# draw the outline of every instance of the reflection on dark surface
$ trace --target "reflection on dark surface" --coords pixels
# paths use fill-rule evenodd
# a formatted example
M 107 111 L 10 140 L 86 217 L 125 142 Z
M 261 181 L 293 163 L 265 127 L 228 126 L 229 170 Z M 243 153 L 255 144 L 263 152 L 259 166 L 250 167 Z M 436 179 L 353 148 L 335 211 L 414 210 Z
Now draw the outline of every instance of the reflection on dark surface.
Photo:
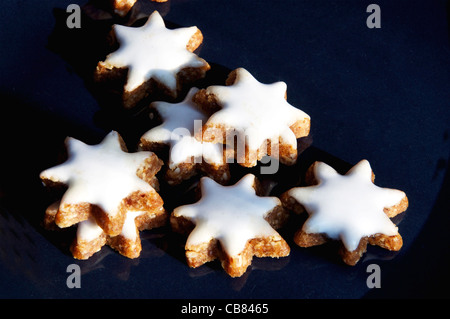
M 444 174 L 444 179 L 440 191 L 425 225 L 423 229 L 414 243 L 416 249 L 399 261 L 398 265 L 404 271 L 398 272 L 390 272 L 387 266 L 388 275 L 384 279 L 385 285 L 383 291 L 379 290 L 372 290 L 366 296 L 366 298 L 378 298 L 382 297 L 391 298 L 401 297 L 402 298 L 450 298 L 450 292 L 448 288 L 450 285 L 450 278 L 448 274 L 448 266 L 450 263 L 450 251 L 449 247 L 441 248 L 441 244 L 447 240 L 450 220 L 450 153 L 448 159 L 439 159 L 436 164 L 434 178 L 438 175 Z M 404 287 L 412 284 L 415 288 L 413 290 L 405 291 Z M 448 131 L 445 131 L 443 138 L 444 143 L 448 140 Z M 424 263 L 428 264 L 427 267 L 411 267 L 411 265 L 420 265 Z

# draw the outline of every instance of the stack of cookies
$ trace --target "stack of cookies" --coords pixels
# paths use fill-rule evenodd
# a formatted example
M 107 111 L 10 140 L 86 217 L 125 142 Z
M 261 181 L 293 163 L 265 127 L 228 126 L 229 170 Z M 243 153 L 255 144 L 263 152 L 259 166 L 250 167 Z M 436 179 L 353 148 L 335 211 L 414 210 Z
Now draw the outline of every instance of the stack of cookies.
M 212 67 L 194 52 L 204 40 L 198 27 L 168 29 L 156 10 L 142 27 L 115 25 L 112 30 L 118 48 L 97 64 L 94 79 L 102 83 L 123 83 L 119 96 L 122 107 L 131 111 L 148 96 L 154 100 L 149 106 L 151 113 L 160 120 L 159 126 L 151 127 L 142 135 L 134 153 L 128 153 L 119 135 L 112 130 L 99 145 L 87 145 L 73 138 L 67 138 L 68 159 L 65 163 L 41 172 L 41 178 L 46 186 L 65 186 L 66 190 L 60 201 L 50 206 L 46 211 L 45 224 L 47 228 L 77 226 L 77 236 L 71 248 L 74 258 L 86 259 L 107 244 L 129 258 L 138 258 L 141 248 L 138 231 L 170 224 L 171 230 L 187 235 L 185 247 L 187 263 L 191 268 L 218 258 L 226 272 L 233 277 L 241 276 L 251 263 L 252 257 L 284 257 L 290 254 L 288 242 L 277 231 L 289 221 L 290 212 L 306 213 L 310 216 L 295 235 L 294 242 L 301 247 L 308 247 L 334 240 L 342 241 L 341 254 L 345 263 L 353 266 L 360 259 L 368 243 L 392 250 L 400 250 L 402 239 L 390 218 L 406 210 L 408 203 L 406 195 L 401 191 L 377 187 L 373 183 L 374 176 L 368 161 L 363 160 L 342 176 L 325 163 L 316 162 L 307 172 L 304 185 L 290 189 L 280 197 L 266 196 L 256 176 L 250 172 L 231 185 L 233 179 L 231 165 L 238 165 L 244 170 L 258 166 L 263 159 L 270 158 L 284 165 L 294 165 L 298 159 L 297 141 L 310 133 L 310 116 L 287 102 L 285 82 L 261 83 L 246 69 L 238 68 L 230 72 L 224 85 L 215 85 L 199 88 L 194 86 Z M 158 194 L 157 172 L 161 181 L 172 187 L 200 175 L 199 190 L 200 198 L 197 202 L 176 207 L 169 216 L 163 206 L 164 193 Z M 265 173 L 277 174 L 276 170 Z
M 167 214 L 163 207 L 163 200 L 157 192 L 158 182 L 155 176 L 163 164 L 161 160 L 152 152 L 144 152 L 128 153 L 121 138 L 117 132 L 111 131 L 100 144 L 91 146 L 72 138 L 67 138 L 66 143 L 68 158 L 64 163 L 41 172 L 40 177 L 47 186 L 65 188 L 65 192 L 60 201 L 50 205 L 45 214 L 44 224 L 46 228 L 54 229 L 55 227 L 64 228 L 77 224 L 77 235 L 71 247 L 72 255 L 78 259 L 87 259 L 107 244 L 123 255 L 130 258 L 138 257 L 141 251 L 141 244 L 139 236 L 139 230 L 149 229 L 164 225 L 167 219 Z

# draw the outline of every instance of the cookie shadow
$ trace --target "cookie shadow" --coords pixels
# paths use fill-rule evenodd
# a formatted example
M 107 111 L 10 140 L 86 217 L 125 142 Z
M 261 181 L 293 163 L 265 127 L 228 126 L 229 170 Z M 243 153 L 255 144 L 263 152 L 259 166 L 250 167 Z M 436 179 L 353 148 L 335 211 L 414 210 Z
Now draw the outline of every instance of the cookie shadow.
M 43 187 L 39 174 L 43 170 L 59 163 L 64 146 L 64 139 L 69 135 L 88 141 L 96 140 L 95 134 L 85 127 L 76 125 L 56 115 L 45 112 L 45 108 L 35 104 L 31 105 L 22 98 L 9 93 L 0 93 L 0 97 L 6 104 L 14 107 L 2 108 L 0 119 L 0 135 L 9 137 L 2 140 L 2 148 L 5 152 L 5 156 L 0 156 L 0 162 L 3 169 L 0 181 L 0 195 L 1 205 L 8 213 L 18 220 L 30 225 L 63 252 L 67 254 L 67 236 L 65 231 L 60 234 L 45 231 L 42 226 L 45 209 L 58 198 Z

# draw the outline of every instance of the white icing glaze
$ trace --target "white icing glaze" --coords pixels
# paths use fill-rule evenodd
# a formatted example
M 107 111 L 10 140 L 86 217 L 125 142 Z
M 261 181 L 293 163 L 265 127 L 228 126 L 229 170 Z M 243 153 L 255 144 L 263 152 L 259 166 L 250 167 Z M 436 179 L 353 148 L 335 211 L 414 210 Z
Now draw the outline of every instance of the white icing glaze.
M 199 90 L 193 87 L 182 102 L 174 104 L 163 102 L 154 102 L 152 104 L 157 110 L 163 120 L 162 124 L 150 130 L 143 135 L 141 139 L 151 142 L 156 142 L 170 145 L 169 167 L 173 170 L 179 163 L 191 162 L 191 158 L 194 157 L 194 163 L 201 163 L 202 157 L 207 163 L 223 164 L 223 145 L 199 141 L 194 137 L 196 129 L 201 129 L 202 124 L 208 117 L 200 111 L 192 101 L 192 97 Z M 194 121 L 199 121 L 198 128 L 197 128 Z
M 140 211 L 128 211 L 126 215 L 126 218 L 120 235 L 130 240 L 135 240 L 137 236 L 136 226 L 135 219 L 145 213 L 146 212 Z
M 102 228 L 99 226 L 97 224 L 94 217 L 92 215 L 86 220 L 82 221 L 77 224 L 77 240 L 82 240 L 88 242 L 89 242 L 98 238 L 104 233 Z
M 97 225 L 94 217 L 90 215 L 90 218 L 77 224 L 77 240 L 91 241 L 96 239 L 102 235 L 103 231 L 101 227 Z M 123 225 L 122 231 L 120 235 L 130 240 L 134 241 L 137 236 L 135 218 L 145 213 L 146 212 L 140 211 L 128 211 Z
M 88 203 L 97 205 L 108 214 L 115 215 L 122 200 L 135 191 L 147 192 L 152 190 L 151 186 L 136 175 L 137 170 L 152 153 L 146 152 L 126 153 L 120 147 L 118 132 L 111 131 L 99 145 L 88 145 L 78 140 L 71 138 L 65 139 L 69 155 L 68 161 L 44 171 L 39 175 L 43 178 L 66 184 L 68 188 L 61 200 L 61 204 L 71 204 Z
M 289 127 L 298 121 L 309 118 L 307 114 L 291 105 L 286 101 L 285 96 L 287 85 L 283 82 L 278 82 L 270 84 L 264 84 L 258 81 L 245 69 L 239 67 L 235 83 L 230 86 L 211 86 L 206 89 L 208 94 L 214 94 L 216 97 L 222 109 L 212 115 L 209 119 L 206 124 L 221 125 L 243 132 L 248 140 L 248 145 L 251 150 L 257 150 L 266 139 L 277 141 L 280 136 L 284 144 L 290 144 L 295 150 L 297 146 L 295 134 L 291 131 Z
M 302 204 L 310 215 L 302 229 L 307 233 L 323 233 L 333 239 L 341 239 L 348 252 L 356 249 L 362 237 L 378 234 L 384 234 L 390 237 L 399 233 L 396 226 L 383 211 L 383 209 L 399 204 L 405 196 L 404 192 L 398 190 L 378 187 L 372 183 L 372 171 L 368 160 L 362 160 L 344 175 L 340 175 L 331 167 L 324 163 L 319 163 L 315 167 L 315 176 L 320 184 L 313 186 L 292 188 L 288 194 Z
M 236 256 L 243 251 L 247 242 L 254 238 L 259 238 L 267 236 L 275 236 L 279 237 L 279 235 L 264 218 L 275 207 L 281 203 L 277 197 L 261 197 L 257 196 L 253 187 L 255 176 L 251 174 L 247 174 L 237 184 L 230 186 L 222 186 L 206 176 L 201 179 L 201 186 L 202 198 L 196 203 L 179 207 L 174 210 L 174 216 L 183 216 L 191 220 L 196 226 L 189 236 L 186 243 L 187 248 L 191 246 L 209 242 L 211 239 L 215 238 L 219 240 L 224 250 L 231 256 Z
M 119 25 L 114 25 L 114 30 L 120 45 L 119 49 L 108 55 L 104 63 L 107 67 L 129 68 L 127 82 L 125 86 L 125 91 L 132 91 L 149 79 L 153 78 L 165 84 L 170 90 L 176 90 L 176 74 L 182 69 L 188 67 L 200 67 L 205 66 L 206 62 L 193 53 L 187 50 L 186 46 L 190 39 L 197 31 L 197 27 L 180 28 L 172 30 L 166 28 L 163 20 L 159 13 L 155 10 L 150 16 L 145 24 L 140 27 L 131 27 Z

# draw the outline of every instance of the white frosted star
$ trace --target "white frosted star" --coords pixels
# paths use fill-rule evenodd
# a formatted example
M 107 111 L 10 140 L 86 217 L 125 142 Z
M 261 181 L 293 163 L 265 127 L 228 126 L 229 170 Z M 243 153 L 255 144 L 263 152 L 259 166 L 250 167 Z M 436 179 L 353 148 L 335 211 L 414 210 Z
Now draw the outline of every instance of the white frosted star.
M 153 105 L 163 119 L 163 123 L 145 133 L 141 139 L 146 141 L 162 143 L 170 145 L 169 166 L 171 169 L 183 162 L 190 161 L 193 156 L 195 163 L 201 163 L 203 159 L 209 163 L 223 164 L 223 149 L 222 145 L 199 141 L 194 137 L 195 129 L 195 121 L 199 121 L 199 130 L 201 127 L 201 123 L 207 119 L 206 115 L 200 111 L 192 101 L 192 97 L 199 90 L 193 87 L 182 102 L 173 104 L 165 102 L 154 102 Z
M 119 49 L 108 55 L 104 63 L 108 67 L 129 68 L 127 82 L 125 86 L 125 90 L 131 92 L 146 81 L 152 78 L 164 84 L 173 91 L 176 89 L 176 75 L 182 69 L 188 67 L 201 67 L 207 64 L 204 60 L 188 50 L 186 46 L 193 35 L 198 31 L 197 27 L 193 27 L 179 28 L 171 30 L 166 28 L 163 20 L 159 13 L 155 10 L 150 16 L 145 24 L 140 27 L 131 27 L 120 25 L 115 25 L 114 30 L 120 45 Z
M 253 187 L 255 179 L 255 175 L 249 174 L 242 178 L 239 182 L 231 186 L 223 186 L 206 177 L 201 178 L 201 188 L 202 198 L 196 203 L 179 207 L 174 210 L 174 216 L 178 217 L 182 216 L 187 218 L 193 222 L 196 226 L 187 239 L 186 247 L 194 246 L 203 243 L 207 243 L 214 238 L 219 240 L 224 250 L 231 256 L 236 256 L 243 251 L 249 239 L 260 238 L 268 236 L 275 236 L 279 237 L 279 235 L 264 218 L 272 209 L 280 204 L 279 198 L 273 197 L 261 197 L 257 196 Z
M 304 206 L 310 216 L 303 226 L 303 231 L 307 233 L 316 233 L 325 234 L 332 239 L 340 239 L 348 251 L 353 251 L 357 248 L 361 238 L 378 234 L 393 236 L 399 234 L 396 226 L 385 213 L 383 209 L 398 205 L 405 196 L 404 192 L 393 189 L 379 187 L 373 184 L 371 167 L 367 160 L 362 160 L 344 175 L 340 175 L 331 167 L 324 163 L 317 163 L 314 168 L 314 172 L 318 185 L 306 187 L 299 187 L 291 189 L 288 194 Z
M 71 204 L 88 203 L 99 206 L 108 214 L 115 215 L 122 200 L 135 191 L 147 192 L 152 190 L 151 186 L 136 175 L 137 170 L 152 153 L 146 152 L 126 153 L 121 148 L 118 133 L 112 130 L 99 145 L 88 145 L 73 138 L 65 139 L 69 157 L 67 161 L 57 166 L 47 169 L 40 174 L 40 178 L 69 185 L 61 200 L 61 204 Z
M 293 106 L 286 101 L 285 97 L 287 86 L 285 82 L 278 82 L 270 84 L 264 84 L 255 79 L 248 71 L 240 67 L 236 71 L 236 78 L 234 84 L 229 86 L 211 86 L 206 89 L 206 94 L 211 94 L 215 96 L 221 109 L 210 117 L 206 123 L 207 126 L 214 127 L 223 125 L 227 128 L 231 128 L 244 133 L 248 147 L 252 150 L 257 150 L 267 139 L 276 141 L 280 138 L 283 143 L 288 144 L 296 150 L 296 135 L 289 127 L 299 121 L 309 120 L 309 116 L 304 112 Z

